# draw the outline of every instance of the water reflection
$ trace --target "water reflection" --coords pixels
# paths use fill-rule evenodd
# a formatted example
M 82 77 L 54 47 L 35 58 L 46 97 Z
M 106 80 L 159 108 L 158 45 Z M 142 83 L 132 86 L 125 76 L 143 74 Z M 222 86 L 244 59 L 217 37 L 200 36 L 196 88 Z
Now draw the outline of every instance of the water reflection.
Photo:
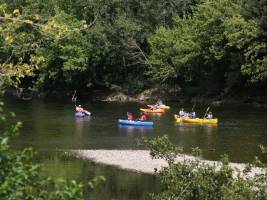
M 153 126 L 136 126 L 122 125 L 118 125 L 120 133 L 121 133 L 125 134 L 125 132 L 127 136 L 132 136 L 137 134 L 143 136 L 147 134 L 149 134 L 153 132 Z
M 75 119 L 73 115 L 73 103 L 67 102 L 42 100 L 28 102 L 13 100 L 10 98 L 5 101 L 7 108 L 17 113 L 17 119 L 23 122 L 23 127 L 19 136 L 14 140 L 13 145 L 17 147 L 26 147 L 31 146 L 37 149 L 51 149 L 62 148 L 66 149 L 73 148 L 103 148 L 116 149 L 121 148 L 130 149 L 134 149 L 138 148 L 135 139 L 146 134 L 150 137 L 155 137 L 168 134 L 173 142 L 178 145 L 182 145 L 186 149 L 190 149 L 197 146 L 207 152 L 203 155 L 205 159 L 219 159 L 221 154 L 227 153 L 233 162 L 247 162 L 253 160 L 254 156 L 261 152 L 259 151 L 258 144 L 267 145 L 267 115 L 266 111 L 259 109 L 239 107 L 224 107 L 216 108 L 216 114 L 220 121 L 218 126 L 193 124 L 175 124 L 173 116 L 178 111 L 175 109 L 171 109 L 163 114 L 150 114 L 149 117 L 155 124 L 153 129 L 142 127 L 125 127 L 119 128 L 117 124 L 117 119 L 127 110 L 134 113 L 142 105 L 134 103 L 124 104 L 97 102 L 80 102 L 86 107 L 91 107 L 92 113 L 98 113 L 90 118 Z M 190 110 L 193 105 L 177 105 L 171 104 L 172 108 L 181 107 Z M 196 108 L 196 112 L 201 113 L 207 109 L 200 106 Z M 211 149 L 215 149 L 215 151 L 208 151 Z
M 91 119 L 91 117 L 90 116 L 87 116 L 83 117 L 75 117 L 75 128 L 77 135 L 82 136 L 83 134 L 83 132 L 85 124 L 89 123 Z
M 147 113 L 149 120 L 159 120 L 164 114 L 165 113 Z
M 188 132 L 186 131 L 195 132 L 200 132 L 198 131 L 209 133 L 209 134 L 217 131 L 217 129 L 218 125 L 216 124 L 196 124 L 190 123 L 192 124 L 188 123 L 175 123 L 175 125 L 178 131 L 181 132 Z
M 89 187 L 85 187 L 84 192 L 85 200 L 103 200 L 110 199 L 123 200 L 127 199 L 136 200 L 143 200 L 148 199 L 148 193 L 156 192 L 160 190 L 158 180 L 154 176 L 145 174 L 130 172 L 118 169 L 118 168 L 110 166 L 100 165 L 90 161 L 84 161 L 82 160 L 60 151 L 53 152 L 47 151 L 43 151 L 38 154 L 37 161 L 42 162 L 41 171 L 41 176 L 44 177 L 51 176 L 57 179 L 62 178 L 70 180 L 74 179 L 82 182 L 86 184 L 96 176 L 103 176 L 106 178 L 106 182 L 100 185 L 100 187 L 95 190 L 91 190 Z

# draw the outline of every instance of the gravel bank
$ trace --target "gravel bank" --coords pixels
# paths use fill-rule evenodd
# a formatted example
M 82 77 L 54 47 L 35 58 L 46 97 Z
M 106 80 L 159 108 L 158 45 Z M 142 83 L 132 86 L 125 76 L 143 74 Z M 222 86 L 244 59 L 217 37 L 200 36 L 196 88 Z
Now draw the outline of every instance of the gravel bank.
M 73 150 L 74 155 L 82 159 L 95 161 L 97 163 L 101 163 L 103 164 L 116 166 L 123 169 L 134 171 L 151 174 L 155 172 L 155 168 L 159 170 L 162 167 L 167 166 L 167 162 L 161 159 L 152 159 L 149 153 L 149 151 L 145 150 Z M 251 171 L 247 176 L 253 176 L 256 174 L 261 174 L 265 172 L 264 168 L 253 167 Z M 233 169 L 243 171 L 245 168 L 245 164 L 234 163 L 230 163 L 230 165 Z M 186 159 L 191 160 L 196 160 L 196 158 L 192 156 L 184 155 L 180 155 L 182 156 L 177 157 L 177 162 L 181 162 Z M 200 161 L 206 164 L 220 166 L 220 162 L 204 160 Z

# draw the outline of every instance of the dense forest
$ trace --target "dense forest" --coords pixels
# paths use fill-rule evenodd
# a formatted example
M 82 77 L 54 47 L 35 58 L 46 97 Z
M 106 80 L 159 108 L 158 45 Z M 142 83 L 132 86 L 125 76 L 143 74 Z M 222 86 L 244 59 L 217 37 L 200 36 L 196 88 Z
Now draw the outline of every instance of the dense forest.
M 110 88 L 115 85 L 130 94 L 141 92 L 143 89 L 156 87 L 169 88 L 180 88 L 189 95 L 229 95 L 247 90 L 256 91 L 261 95 L 266 88 L 267 72 L 267 50 L 266 46 L 267 36 L 267 0 L 157 0 L 147 0 L 143 1 L 129 0 L 49 0 L 45 1 L 37 0 L 18 0 L 6 1 L 2 0 L 0 5 L 0 46 L 1 80 L 7 85 L 14 85 L 18 88 L 26 88 L 31 91 L 70 91 L 76 89 L 80 91 L 92 90 L 98 87 Z

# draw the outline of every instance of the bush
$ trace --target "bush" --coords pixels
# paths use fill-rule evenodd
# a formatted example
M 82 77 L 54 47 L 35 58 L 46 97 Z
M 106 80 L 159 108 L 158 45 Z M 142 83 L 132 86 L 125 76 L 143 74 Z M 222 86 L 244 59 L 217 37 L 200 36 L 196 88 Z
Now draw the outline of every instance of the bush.
M 235 200 L 267 199 L 267 193 L 266 189 L 267 183 L 267 173 L 246 179 L 240 173 L 236 173 L 229 165 L 228 157 L 223 155 L 221 167 L 211 166 L 200 161 L 199 159 L 193 160 L 186 159 L 182 162 L 175 162 L 175 157 L 181 153 L 181 150 L 177 151 L 178 148 L 173 145 L 169 140 L 167 136 L 163 136 L 152 140 L 142 139 L 142 143 L 150 149 L 152 158 L 162 158 L 168 162 L 168 166 L 161 169 L 157 174 L 163 186 L 160 194 L 151 194 L 151 199 L 160 200 L 169 200 L 176 199 L 191 200 Z M 199 154 L 199 149 L 194 149 L 194 153 Z

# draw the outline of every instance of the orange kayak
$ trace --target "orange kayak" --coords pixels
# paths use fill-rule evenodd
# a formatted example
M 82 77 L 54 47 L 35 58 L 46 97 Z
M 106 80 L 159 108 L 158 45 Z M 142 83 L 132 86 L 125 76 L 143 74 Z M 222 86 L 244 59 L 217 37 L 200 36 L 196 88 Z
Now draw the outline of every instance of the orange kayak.
M 170 109 L 170 106 L 167 106 L 163 104 L 161 106 L 160 104 L 158 108 L 163 109 Z M 146 105 L 150 108 L 153 108 L 154 105 Z
M 164 113 L 165 112 L 164 109 L 154 109 L 156 110 L 150 109 L 142 109 L 141 107 L 140 111 L 148 113 Z

